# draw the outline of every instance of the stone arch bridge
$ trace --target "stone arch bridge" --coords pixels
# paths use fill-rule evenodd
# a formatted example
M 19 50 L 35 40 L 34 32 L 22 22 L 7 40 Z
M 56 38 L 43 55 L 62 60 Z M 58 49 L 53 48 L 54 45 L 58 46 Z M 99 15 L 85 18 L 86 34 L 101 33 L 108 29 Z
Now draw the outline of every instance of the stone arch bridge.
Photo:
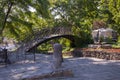
M 23 51 L 28 52 L 35 49 L 35 48 L 41 44 L 53 39 L 57 38 L 61 38 L 61 37 L 71 40 L 72 43 L 74 43 L 75 39 L 75 37 L 72 33 L 71 28 L 67 27 L 57 27 L 53 28 L 47 28 L 39 30 L 34 31 L 34 33 L 29 35 L 22 41 L 22 45 L 17 49 L 20 50 L 21 50 L 21 47 Z

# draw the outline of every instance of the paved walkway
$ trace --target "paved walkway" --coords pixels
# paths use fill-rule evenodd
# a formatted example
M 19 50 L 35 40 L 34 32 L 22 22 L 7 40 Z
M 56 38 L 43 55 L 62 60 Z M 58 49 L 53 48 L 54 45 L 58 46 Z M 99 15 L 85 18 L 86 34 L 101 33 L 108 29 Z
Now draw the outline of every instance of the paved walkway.
M 70 59 L 66 59 L 64 63 L 63 64 L 64 66 L 69 68 L 72 69 L 73 73 L 74 73 L 74 77 L 71 78 L 65 77 L 56 78 L 46 79 L 43 80 L 120 80 L 120 61 L 108 61 L 100 59 L 92 58 L 72 58 Z
M 119 61 L 111 60 L 112 61 L 107 60 L 92 58 L 68 58 L 64 59 L 64 61 L 62 65 L 63 68 L 67 68 L 72 70 L 74 74 L 74 77 L 64 77 L 44 79 L 42 80 L 120 80 L 120 61 L 118 60 Z M 2 67 L 4 66 L 0 65 L 0 80 L 18 80 L 23 78 L 26 77 L 37 75 L 39 75 L 51 72 L 52 71 L 51 68 L 52 56 L 50 55 L 37 54 L 36 60 L 35 62 L 31 59 L 24 61 L 26 60 L 13 64 L 9 65 L 6 67 Z

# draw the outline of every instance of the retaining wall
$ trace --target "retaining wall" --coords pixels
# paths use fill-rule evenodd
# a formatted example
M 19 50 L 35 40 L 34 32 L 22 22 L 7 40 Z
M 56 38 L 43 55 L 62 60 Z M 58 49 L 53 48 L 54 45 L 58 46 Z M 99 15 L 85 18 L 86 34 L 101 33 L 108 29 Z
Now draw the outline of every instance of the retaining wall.
M 120 53 L 109 53 L 102 51 L 82 51 L 83 57 L 93 57 L 102 59 L 111 60 L 120 60 Z

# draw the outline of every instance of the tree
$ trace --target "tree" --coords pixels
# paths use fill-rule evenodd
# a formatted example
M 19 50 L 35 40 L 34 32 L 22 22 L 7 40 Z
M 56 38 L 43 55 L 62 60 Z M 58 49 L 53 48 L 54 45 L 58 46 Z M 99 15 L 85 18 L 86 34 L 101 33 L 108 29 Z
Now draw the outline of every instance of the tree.
M 101 0 L 99 4 L 99 13 L 98 18 L 104 21 L 105 21 L 107 26 L 112 28 L 118 32 L 120 35 L 120 26 L 119 28 L 120 24 L 120 15 L 119 17 L 120 13 L 120 9 L 119 11 L 120 4 L 120 0 Z
M 113 15 L 112 19 L 114 22 L 111 27 L 116 30 L 117 30 L 117 31 L 119 34 L 120 36 L 120 26 L 119 28 L 120 24 L 120 0 L 112 0 L 108 1 L 108 8 L 109 10 L 112 14 Z
M 3 33 L 3 31 L 5 27 L 6 26 L 7 19 L 10 12 L 13 4 L 11 1 L 8 1 L 8 2 L 5 1 L 5 2 L 4 1 L 3 2 L 1 2 L 1 4 L 2 6 L 0 7 L 1 16 L 2 16 L 1 18 L 1 24 L 0 25 L 1 30 L 0 30 L 1 37 Z M 2 11 L 5 12 L 4 10 L 4 7 L 6 7 L 5 5 L 7 5 L 7 11 L 6 11 L 6 14 L 5 13 L 2 13 Z M 4 15 L 5 17 L 3 17 Z M 3 17 L 3 18 L 2 17 Z M 3 18 L 4 18 L 4 19 Z M 3 20 L 2 20 L 3 19 Z M 2 37 L 1 38 L 2 38 Z
M 42 18 L 45 23 L 45 20 L 44 19 L 49 18 L 50 18 L 49 13 L 49 5 L 50 5 L 48 0 L 26 0 L 28 1 L 20 0 L 1 0 L 0 3 L 1 7 L 0 5 L 0 30 L 1 36 L 10 36 L 14 38 L 21 39 L 23 39 L 26 35 L 24 34 L 28 33 L 27 34 L 31 33 L 36 26 L 32 26 L 38 23 L 37 22 L 37 21 L 42 20 Z M 34 21 L 33 19 L 34 17 Z
M 90 39 L 91 31 L 93 20 L 97 17 L 98 13 L 98 8 L 96 8 L 100 5 L 98 5 L 100 0 L 63 0 L 59 1 L 61 0 L 56 0 L 56 1 L 53 7 L 52 8 L 53 12 L 54 12 L 53 16 L 55 16 L 55 21 L 56 23 L 54 24 L 58 26 L 71 27 L 72 30 L 74 35 L 79 36 L 77 37 L 81 38 L 82 41 L 76 41 L 78 45 L 79 42 L 81 46 L 82 43 L 89 43 Z M 59 18 L 56 18 L 57 17 Z

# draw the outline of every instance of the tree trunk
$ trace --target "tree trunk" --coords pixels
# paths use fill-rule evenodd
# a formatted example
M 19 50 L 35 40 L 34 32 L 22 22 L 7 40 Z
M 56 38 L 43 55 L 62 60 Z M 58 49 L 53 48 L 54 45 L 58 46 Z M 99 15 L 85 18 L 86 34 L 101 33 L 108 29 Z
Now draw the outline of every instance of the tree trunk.
M 5 28 L 8 17 L 13 5 L 13 4 L 10 0 L 8 3 L 8 9 L 6 14 L 2 25 L 3 25 L 1 31 L 0 29 L 0 33 L 1 35 L 0 34 L 2 41 L 0 42 L 3 42 L 3 32 Z

